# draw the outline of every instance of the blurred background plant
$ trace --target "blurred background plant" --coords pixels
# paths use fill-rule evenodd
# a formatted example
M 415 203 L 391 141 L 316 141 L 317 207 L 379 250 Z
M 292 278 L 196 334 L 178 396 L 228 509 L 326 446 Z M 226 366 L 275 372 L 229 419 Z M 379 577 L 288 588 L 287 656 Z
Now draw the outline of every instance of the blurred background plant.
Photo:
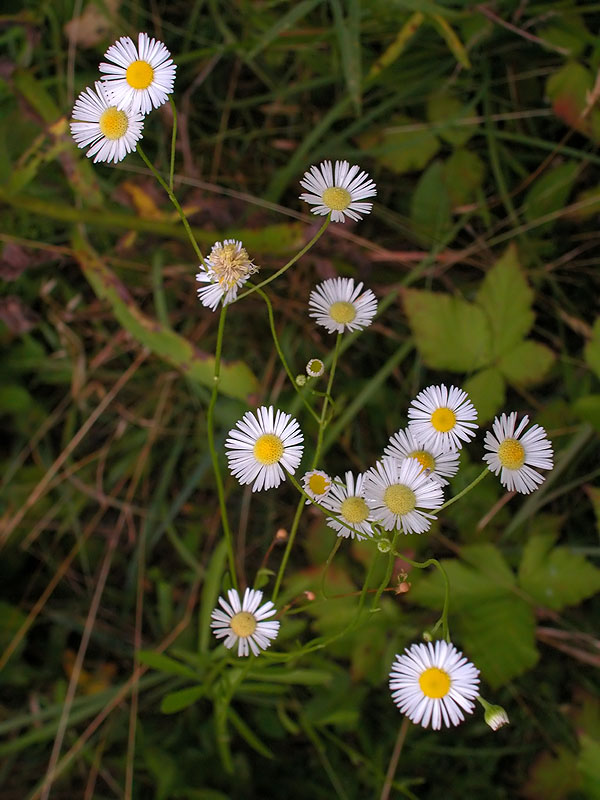
M 0 797 L 96 798 L 380 797 L 383 789 L 398 797 L 600 798 L 600 729 L 598 620 L 600 367 L 598 292 L 600 6 L 584 2 L 497 2 L 484 5 L 400 0 L 217 0 L 144 4 L 126 1 L 9 2 L 0 17 L 1 186 L 0 423 L 2 427 L 0 668 Z M 324 651 L 316 650 L 283 665 L 261 663 L 215 684 L 209 618 L 222 584 L 225 556 L 206 440 L 205 413 L 212 379 L 216 318 L 195 299 L 196 257 L 168 200 L 135 153 L 117 166 L 91 165 L 75 147 L 67 129 L 73 100 L 95 77 L 106 46 L 142 29 L 164 40 L 178 65 L 174 96 L 179 116 L 175 187 L 205 253 L 215 240 L 239 237 L 265 275 L 278 268 L 316 233 L 321 223 L 297 199 L 303 170 L 325 158 L 345 158 L 369 171 L 379 187 L 374 210 L 360 225 L 332 225 L 313 250 L 271 287 L 279 339 L 296 373 L 314 356 L 325 360 L 332 340 L 308 324 L 307 299 L 314 282 L 339 274 L 365 281 L 378 295 L 382 312 L 366 335 L 355 337 L 338 364 L 336 412 L 324 442 L 329 473 L 371 467 L 392 432 L 405 425 L 407 403 L 425 384 L 444 379 L 467 388 L 485 423 L 503 408 L 518 408 L 546 427 L 555 447 L 557 465 L 537 494 L 512 498 L 491 477 L 449 510 L 430 535 L 402 541 L 408 556 L 441 558 L 452 582 L 451 622 L 457 643 L 481 669 L 484 686 L 508 711 L 512 725 L 492 735 L 480 716 L 451 731 L 410 730 L 392 786 L 385 778 L 401 719 L 385 685 L 394 653 L 421 636 L 442 607 L 439 577 L 396 563 L 401 592 L 385 592 L 379 613 Z M 322 566 L 336 536 L 316 509 L 307 510 L 279 601 L 290 606 L 276 644 L 291 647 L 344 626 L 354 615 L 373 547 L 355 542 L 341 548 L 326 576 L 327 602 L 321 595 Z M 253 298 L 231 308 L 224 348 L 225 363 L 216 419 L 219 442 L 250 405 L 274 403 L 297 414 L 300 406 L 273 351 L 261 299 Z M 277 569 L 294 506 L 291 486 L 255 498 L 228 475 L 226 482 L 240 572 L 251 584 L 258 568 Z M 146 122 L 144 147 L 157 169 L 168 172 L 172 114 L 167 103 Z M 459 492 L 479 471 L 477 445 L 451 485 Z M 372 567 L 375 587 L 386 569 L 383 558 Z M 59 767 L 54 781 L 43 781 L 49 764 Z

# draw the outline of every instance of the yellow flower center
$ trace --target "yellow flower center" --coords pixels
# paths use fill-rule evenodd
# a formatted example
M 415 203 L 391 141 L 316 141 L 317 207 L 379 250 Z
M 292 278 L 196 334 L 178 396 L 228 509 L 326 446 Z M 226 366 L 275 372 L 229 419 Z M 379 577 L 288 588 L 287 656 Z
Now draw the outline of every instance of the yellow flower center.
M 107 139 L 116 140 L 124 136 L 127 131 L 129 124 L 127 116 L 125 112 L 114 107 L 110 107 L 101 114 L 99 121 L 99 126 L 102 133 Z
M 404 515 L 415 509 L 416 504 L 416 497 L 414 492 L 408 487 L 402 484 L 394 484 L 386 488 L 383 499 L 385 504 L 392 513 L 399 515 Z
M 356 318 L 356 310 L 352 303 L 345 301 L 337 301 L 330 306 L 329 313 L 331 317 L 336 323 L 343 324 L 349 324 Z
M 322 475 L 318 474 L 314 474 L 310 476 L 308 482 L 308 486 L 311 492 L 312 492 L 316 495 L 320 495 L 324 493 L 330 486 L 330 482 L 327 478 Z
M 257 621 L 253 614 L 243 611 L 233 616 L 230 622 L 230 626 L 233 632 L 239 637 L 246 638 L 252 635 L 256 629 L 257 625 Z
M 419 461 L 423 468 L 423 470 L 434 470 L 436 463 L 434 457 L 429 453 L 423 450 L 414 451 L 409 453 L 408 457 L 413 458 Z
M 442 433 L 445 433 L 451 430 L 456 424 L 456 415 L 452 410 L 446 407 L 435 409 L 431 417 L 431 423 L 436 430 Z
M 341 503 L 340 510 L 341 515 L 350 523 L 354 525 L 364 522 L 369 517 L 369 509 L 364 499 L 357 496 L 352 496 L 347 498 Z
M 257 461 L 264 465 L 271 465 L 277 463 L 281 458 L 284 452 L 284 446 L 282 440 L 274 434 L 267 433 L 260 436 L 255 443 L 253 450 L 253 454 Z
M 148 88 L 152 82 L 154 77 L 154 70 L 146 61 L 140 60 L 136 60 L 129 65 L 126 72 L 126 80 L 131 87 L 137 90 L 143 90 Z
M 323 204 L 333 210 L 342 211 L 346 209 L 350 205 L 352 198 L 350 193 L 346 189 L 339 187 L 329 187 L 323 193 L 322 198 Z
M 312 359 L 308 364 L 308 370 L 313 373 L 320 372 L 323 366 L 323 362 L 318 359 Z
M 219 243 L 213 247 L 209 258 L 210 264 L 217 280 L 220 284 L 230 289 L 237 285 L 238 281 L 258 271 L 258 267 L 252 262 L 245 248 L 238 248 L 237 243 L 228 243 L 223 245 Z
M 498 457 L 503 467 L 512 470 L 518 470 L 523 466 L 525 459 L 525 451 L 521 443 L 514 439 L 507 438 L 501 443 L 498 449 Z
M 450 689 L 451 683 L 448 673 L 436 667 L 430 667 L 423 672 L 419 678 L 419 685 L 424 695 L 432 699 L 438 699 L 447 695 Z

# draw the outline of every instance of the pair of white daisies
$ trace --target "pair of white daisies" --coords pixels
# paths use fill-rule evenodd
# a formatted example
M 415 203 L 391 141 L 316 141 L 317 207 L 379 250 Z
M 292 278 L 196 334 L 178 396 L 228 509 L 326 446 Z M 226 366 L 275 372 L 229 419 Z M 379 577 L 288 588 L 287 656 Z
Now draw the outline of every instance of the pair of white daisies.
M 122 37 L 107 50 L 104 56 L 106 60 L 99 65 L 102 80 L 95 82 L 95 88 L 87 87 L 79 96 L 72 111 L 71 134 L 80 148 L 91 146 L 86 155 L 94 158 L 94 162 L 118 162 L 135 149 L 142 135 L 145 114 L 165 103 L 173 90 L 176 68 L 165 45 L 144 33 L 139 33 L 137 47 L 130 37 Z

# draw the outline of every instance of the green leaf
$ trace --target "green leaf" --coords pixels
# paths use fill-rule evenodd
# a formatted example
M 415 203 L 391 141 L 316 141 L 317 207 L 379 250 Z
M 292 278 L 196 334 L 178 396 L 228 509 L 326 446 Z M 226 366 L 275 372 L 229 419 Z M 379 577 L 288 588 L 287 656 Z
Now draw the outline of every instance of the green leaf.
M 433 93 L 427 98 L 427 118 L 435 127 L 435 132 L 448 143 L 456 147 L 461 147 L 478 131 L 478 126 L 473 124 L 461 122 L 464 118 L 473 115 L 453 93 L 447 90 L 440 90 Z
M 464 382 L 463 388 L 468 394 L 478 413 L 478 423 L 480 424 L 491 419 L 505 402 L 505 380 L 497 368 L 491 367 L 480 371 Z
M 600 377 L 600 316 L 595 322 L 592 331 L 592 338 L 586 345 L 584 349 L 584 356 L 587 363 L 599 379 Z
M 533 184 L 527 194 L 523 204 L 524 216 L 527 221 L 532 222 L 545 215 L 558 211 L 566 205 L 579 169 L 578 162 L 572 161 L 561 164 L 550 170 L 545 171 Z M 538 230 L 550 229 L 555 223 L 556 219 L 538 227 Z
M 574 414 L 583 421 L 588 422 L 598 431 L 600 431 L 600 394 L 589 394 L 578 398 L 572 405 L 572 409 Z
M 498 362 L 498 367 L 508 382 L 516 387 L 534 385 L 543 379 L 554 362 L 556 356 L 549 348 L 542 344 L 528 340 L 520 343 L 511 351 L 502 356 Z
M 395 38 L 373 65 L 370 70 L 368 77 L 371 78 L 378 74 L 399 58 L 408 43 L 412 38 L 425 20 L 425 15 L 418 10 L 407 20 L 400 30 Z
M 519 571 L 519 582 L 524 591 L 533 598 L 536 603 L 555 610 L 562 610 L 565 606 L 576 605 L 600 591 L 600 571 L 581 555 L 571 552 L 568 548 L 560 546 L 552 549 L 553 534 L 540 534 L 529 539 L 525 547 Z
M 451 226 L 451 205 L 450 196 L 444 178 L 443 164 L 439 161 L 435 161 L 428 167 L 419 180 L 411 199 L 410 218 L 416 235 L 426 244 L 434 243 L 440 241 Z
M 431 20 L 440 33 L 459 64 L 461 64 L 465 69 L 469 69 L 471 66 L 466 49 L 453 29 L 444 17 L 439 14 L 432 14 Z
M 334 24 L 341 56 L 343 71 L 347 89 L 350 96 L 356 113 L 359 114 L 361 109 L 361 85 L 362 79 L 360 29 L 360 0 L 350 0 L 346 3 L 347 9 L 347 17 L 345 18 L 340 0 L 331 0 L 334 20 Z
M 172 789 L 174 788 L 179 772 L 176 762 L 165 750 L 155 746 L 151 746 L 143 748 L 143 753 L 144 761 L 148 770 L 154 778 L 154 784 L 155 792 L 153 796 L 158 800 L 168 800 L 172 795 Z
M 198 672 L 187 666 L 161 653 L 157 653 L 152 651 L 145 651 L 141 650 L 138 655 L 140 662 L 149 666 L 156 670 L 169 674 L 177 675 L 195 680 L 198 680 L 199 676 Z
M 17 384 L 4 383 L 0 388 L 0 414 L 7 413 L 11 414 L 16 412 L 25 413 L 31 406 L 33 402 L 33 398 L 24 386 Z
M 552 103 L 554 113 L 568 125 L 593 138 L 598 139 L 600 131 L 600 113 L 596 108 L 585 118 L 581 116 L 587 105 L 588 94 L 592 88 L 594 81 L 591 72 L 575 60 L 566 64 L 548 79 L 545 93 Z
M 234 710 L 230 706 L 228 709 L 228 717 L 233 726 L 241 737 L 246 741 L 249 746 L 265 758 L 274 759 L 275 757 L 273 753 L 256 735 L 252 730 Z
M 410 326 L 414 334 L 419 352 L 427 365 L 435 369 L 446 369 L 457 372 L 471 372 L 487 365 L 491 357 L 491 342 L 490 329 L 484 313 L 480 307 L 450 295 L 419 290 L 407 290 L 403 293 L 404 305 Z
M 308 686 L 321 685 L 327 685 L 333 681 L 333 676 L 331 672 L 325 670 L 313 669 L 296 669 L 270 667 L 262 669 L 254 669 L 247 675 L 246 680 L 263 680 L 275 683 L 304 685 Z
M 594 739 L 584 734 L 580 736 L 580 743 L 581 749 L 577 765 L 580 776 L 581 776 L 582 786 L 585 796 L 589 800 L 600 800 L 600 741 Z
M 534 315 L 531 309 L 533 294 L 521 270 L 515 245 L 511 245 L 494 265 L 486 274 L 477 292 L 477 303 L 485 311 L 491 330 L 491 345 L 492 355 L 496 357 L 510 351 L 528 332 L 533 324 Z
M 358 137 L 358 143 L 361 148 L 368 151 L 378 163 L 398 174 L 414 171 L 421 171 L 437 152 L 440 146 L 438 139 L 427 129 L 402 131 L 402 127 L 410 127 L 415 125 L 415 120 L 405 116 L 394 115 L 385 127 L 378 126 L 367 130 Z
M 560 10 L 548 26 L 540 28 L 539 35 L 546 41 L 568 51 L 571 57 L 578 57 L 585 50 L 587 45 L 593 42 L 593 36 L 587 29 L 581 17 L 574 13 L 566 13 Z
M 161 712 L 167 714 L 175 713 L 184 709 L 195 703 L 201 698 L 206 695 L 206 687 L 202 686 L 196 686 L 172 692 L 164 696 L 161 703 Z
M 523 788 L 523 796 L 529 800 L 566 800 L 578 785 L 577 762 L 575 753 L 567 748 L 559 745 L 555 750 L 556 756 L 549 752 L 542 753 L 533 765 L 527 782 Z
M 460 148 L 454 151 L 444 164 L 444 178 L 453 208 L 471 202 L 474 198 L 477 190 L 481 187 L 485 174 L 485 165 L 478 155 L 468 150 Z
M 211 613 L 216 604 L 221 585 L 224 567 L 227 556 L 227 545 L 225 539 L 222 539 L 215 548 L 211 556 L 210 562 L 206 572 L 201 596 L 199 620 L 199 652 L 207 652 L 209 648 Z

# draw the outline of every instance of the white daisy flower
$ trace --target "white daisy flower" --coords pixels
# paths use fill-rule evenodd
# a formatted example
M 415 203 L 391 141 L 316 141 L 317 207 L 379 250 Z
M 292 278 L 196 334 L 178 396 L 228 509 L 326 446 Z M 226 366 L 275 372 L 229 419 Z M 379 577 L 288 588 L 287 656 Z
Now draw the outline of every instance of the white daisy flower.
M 282 466 L 293 475 L 301 459 L 303 450 L 303 436 L 297 421 L 288 414 L 278 410 L 274 413 L 273 407 L 258 407 L 256 414 L 248 411 L 229 433 L 225 445 L 230 471 L 242 485 L 254 482 L 251 491 L 259 491 L 277 487 L 285 477 Z
M 377 299 L 371 290 L 362 291 L 363 285 L 362 281 L 355 287 L 353 278 L 338 278 L 326 279 L 311 291 L 309 299 L 309 316 L 315 318 L 316 322 L 327 329 L 329 333 L 360 330 L 370 325 L 377 310 Z
M 346 538 L 356 538 L 360 540 L 373 536 L 373 531 L 370 523 L 372 517 L 364 495 L 364 476 L 360 474 L 355 479 L 351 471 L 346 471 L 345 476 L 345 485 L 337 475 L 328 494 L 321 504 L 336 514 L 343 521 L 330 517 L 326 518 L 327 525 L 337 531 L 339 536 Z M 342 523 L 347 522 L 353 530 Z M 363 535 L 355 534 L 355 531 L 360 531 Z
M 447 727 L 456 726 L 464 720 L 464 712 L 472 713 L 475 707 L 473 701 L 479 694 L 479 670 L 449 643 L 439 640 L 434 643 L 413 644 L 401 655 L 397 655 L 391 670 L 389 684 L 393 700 L 401 712 L 413 722 L 427 728 L 431 722 L 432 729 L 439 730 L 443 725 Z
M 461 448 L 463 441 L 467 442 L 475 436 L 477 412 L 464 391 L 454 386 L 448 388 L 444 384 L 437 386 L 430 386 L 420 392 L 410 405 L 408 413 L 410 432 L 426 446 L 438 448 L 442 452 L 454 451 Z
M 546 478 L 530 467 L 553 469 L 553 449 L 544 429 L 536 424 L 523 434 L 524 429 L 530 420 L 526 414 L 516 429 L 517 412 L 511 412 L 508 416 L 503 413 L 499 418 L 495 418 L 493 425 L 493 432 L 487 431 L 483 446 L 490 451 L 483 456 L 491 472 L 496 475 L 500 474 L 500 481 L 508 490 L 528 494 L 537 488 Z
M 169 51 L 162 42 L 149 37 L 147 33 L 139 33 L 137 48 L 130 37 L 122 37 L 107 49 L 104 57 L 111 63 L 102 62 L 99 67 L 102 77 L 119 108 L 130 108 L 134 111 L 140 111 L 144 115 L 166 102 L 173 89 L 176 69 Z
M 85 155 L 89 158 L 94 156 L 94 162 L 119 162 L 129 153 L 135 151 L 137 142 L 142 138 L 143 117 L 140 113 L 119 109 L 101 82 L 95 82 L 95 90 L 88 86 L 77 98 L 72 113 L 73 120 L 70 124 L 71 133 L 80 149 L 92 145 Z
M 239 288 L 259 269 L 251 260 L 241 241 L 227 239 L 222 242 L 216 242 L 213 246 L 209 255 L 199 267 L 202 272 L 196 273 L 196 280 L 201 283 L 207 283 L 208 286 L 198 288 L 197 293 L 199 298 L 203 305 L 215 311 L 220 301 L 225 305 L 230 303 L 236 298 Z
M 319 377 L 323 374 L 325 367 L 324 362 L 317 358 L 312 358 L 306 365 L 306 371 L 308 376 L 313 378 Z
M 442 486 L 449 484 L 445 477 L 452 477 L 458 472 L 460 455 L 458 451 L 442 452 L 440 448 L 434 446 L 424 447 L 420 441 L 407 429 L 400 430 L 391 436 L 388 444 L 384 450 L 384 455 L 398 459 L 401 462 L 408 458 L 418 459 L 427 475 Z
M 326 497 L 330 490 L 332 485 L 331 477 L 323 471 L 319 470 L 313 470 L 308 472 L 303 476 L 302 481 L 304 491 L 308 494 L 311 499 L 321 502 Z M 307 504 L 311 501 L 307 500 Z
M 305 172 L 300 184 L 307 192 L 300 195 L 300 199 L 312 205 L 312 213 L 319 215 L 331 214 L 332 221 L 345 223 L 345 214 L 355 221 L 362 220 L 361 214 L 369 214 L 372 208 L 372 203 L 359 202 L 365 198 L 375 196 L 377 192 L 375 184 L 368 175 L 356 165 L 352 166 L 346 161 L 336 161 L 333 169 L 331 162 L 326 160 L 318 166 L 311 166 L 310 170 Z
M 371 510 L 373 519 L 380 521 L 385 530 L 392 530 L 397 528 L 405 533 L 422 533 L 430 528 L 431 520 L 437 519 L 434 515 L 421 511 L 420 508 L 437 509 L 443 504 L 443 494 L 441 486 L 424 473 L 421 463 L 416 459 L 406 459 L 401 463 L 396 458 L 385 457 L 365 474 L 364 490 L 367 503 Z
M 280 625 L 278 620 L 265 621 L 277 612 L 271 600 L 260 606 L 263 595 L 263 591 L 246 588 L 242 602 L 236 589 L 230 589 L 227 593 L 229 603 L 220 596 L 218 601 L 222 609 L 216 607 L 211 614 L 212 620 L 210 624 L 216 637 L 220 639 L 224 638 L 224 646 L 230 650 L 238 642 L 238 656 L 248 656 L 250 649 L 255 656 L 259 655 L 260 650 L 266 650 L 277 636 Z

